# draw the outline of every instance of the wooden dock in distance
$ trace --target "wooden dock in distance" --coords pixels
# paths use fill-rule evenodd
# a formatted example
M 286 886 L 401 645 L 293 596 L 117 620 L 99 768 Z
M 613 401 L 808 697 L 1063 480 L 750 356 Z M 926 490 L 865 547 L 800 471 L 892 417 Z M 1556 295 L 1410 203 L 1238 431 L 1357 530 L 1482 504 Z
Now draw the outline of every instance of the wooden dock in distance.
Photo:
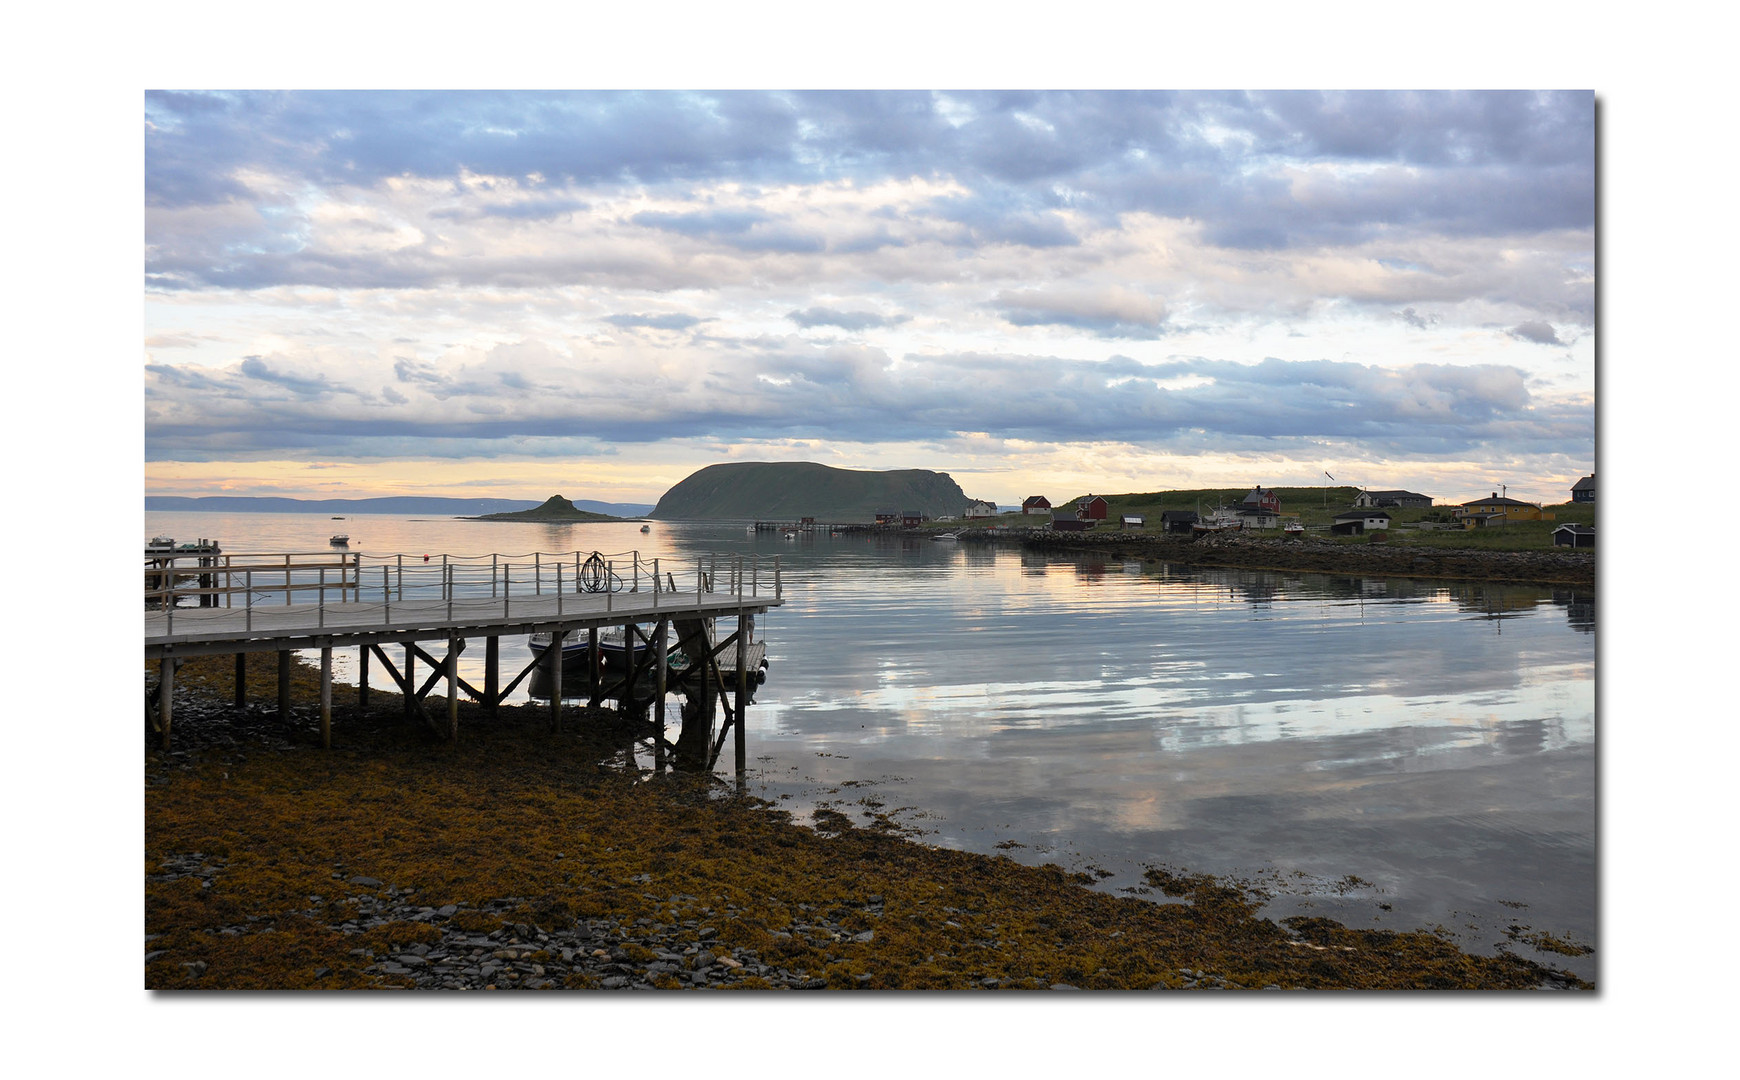
M 652 673 L 658 682 L 654 721 L 662 733 L 667 673 L 661 660 L 667 628 L 674 628 L 685 655 L 702 658 L 676 676 L 706 701 L 705 722 L 711 724 L 714 700 L 725 706 L 726 730 L 736 729 L 739 769 L 743 760 L 743 713 L 748 703 L 750 650 L 737 650 L 737 640 L 749 640 L 754 617 L 783 603 L 779 560 L 773 557 L 770 569 L 739 555 L 695 563 L 692 586 L 678 591 L 674 573 L 661 573 L 659 563 L 629 552 L 620 573 L 596 553 L 582 562 L 582 553 L 552 557 L 553 582 L 540 559 L 536 583 L 493 558 L 475 580 L 466 581 L 448 557 L 381 566 L 380 585 L 369 587 L 359 558 L 329 577 L 325 566 L 310 583 L 310 572 L 282 554 L 224 557 L 221 565 L 199 564 L 197 573 L 178 573 L 155 553 L 147 568 L 164 587 L 146 594 L 158 607 L 145 613 L 145 654 L 161 670 L 155 727 L 165 749 L 170 743 L 175 658 L 195 655 L 236 654 L 240 677 L 247 652 L 275 652 L 280 656 L 279 705 L 287 713 L 289 652 L 314 649 L 321 653 L 321 739 L 326 747 L 331 742 L 331 658 L 333 648 L 361 648 L 359 703 L 366 703 L 369 656 L 376 656 L 405 694 L 407 710 L 421 711 L 421 701 L 439 680 L 448 684 L 447 738 L 457 738 L 460 690 L 494 709 L 541 662 L 556 686 L 561 687 L 561 649 L 551 649 L 503 687 L 498 670 L 499 638 L 505 634 L 595 634 L 604 627 L 621 627 L 624 634 L 661 643 L 658 669 L 653 673 L 651 648 L 646 663 L 614 684 L 625 707 L 632 707 L 637 679 Z M 473 687 L 458 677 L 457 658 L 467 639 L 486 639 L 485 687 Z M 672 750 L 692 763 L 708 742 L 708 731 L 691 734 L 686 727 Z M 590 695 L 593 705 L 610 694 L 593 663 Z M 404 671 L 399 671 L 382 649 L 392 644 L 405 647 Z M 556 693 L 550 702 L 551 724 L 560 730 L 563 699 Z M 719 620 L 734 620 L 734 632 L 716 642 L 713 628 Z M 255 594 L 269 588 L 282 594 L 283 602 L 254 603 Z M 414 669 L 419 658 L 434 671 L 419 688 Z M 434 657 L 422 643 L 446 641 L 446 656 Z M 737 673 L 733 693 L 723 674 L 726 664 Z M 209 606 L 182 608 L 183 598 Z M 603 574 L 581 572 L 602 564 Z

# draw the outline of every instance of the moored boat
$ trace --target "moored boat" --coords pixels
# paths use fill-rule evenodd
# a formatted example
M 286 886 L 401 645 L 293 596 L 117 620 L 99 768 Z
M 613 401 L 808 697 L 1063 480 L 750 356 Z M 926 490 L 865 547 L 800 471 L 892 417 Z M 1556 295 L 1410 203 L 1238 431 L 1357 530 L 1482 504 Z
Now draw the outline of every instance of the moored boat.
M 329 542 L 333 546 L 348 546 L 350 538 L 347 534 L 336 534 L 331 537 Z

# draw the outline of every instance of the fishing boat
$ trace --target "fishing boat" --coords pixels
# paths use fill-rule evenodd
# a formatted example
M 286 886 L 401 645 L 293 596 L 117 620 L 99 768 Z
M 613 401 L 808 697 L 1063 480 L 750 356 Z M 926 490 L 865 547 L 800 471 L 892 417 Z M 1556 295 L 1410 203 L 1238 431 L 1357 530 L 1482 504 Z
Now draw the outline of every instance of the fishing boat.
M 1303 524 L 1297 521 L 1288 521 L 1282 528 L 1283 533 L 1291 535 L 1302 534 L 1306 531 Z
M 951 533 L 934 534 L 931 538 L 934 541 L 956 541 L 958 538 L 957 534 Z
M 640 528 L 640 533 L 650 533 L 650 525 L 643 524 Z
M 1192 532 L 1198 534 L 1213 532 L 1241 530 L 1242 522 L 1235 510 L 1225 507 L 1214 510 L 1212 515 L 1192 523 Z
M 329 542 L 333 546 L 340 546 L 338 547 L 348 546 L 350 538 L 347 534 L 336 534 L 331 537 Z

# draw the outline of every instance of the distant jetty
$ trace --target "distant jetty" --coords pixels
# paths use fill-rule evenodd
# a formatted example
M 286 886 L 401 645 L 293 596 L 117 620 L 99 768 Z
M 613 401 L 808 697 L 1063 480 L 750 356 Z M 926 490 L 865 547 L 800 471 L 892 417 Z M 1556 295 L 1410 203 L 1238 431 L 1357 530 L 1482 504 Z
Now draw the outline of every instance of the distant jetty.
M 563 496 L 553 495 L 542 504 L 531 509 L 511 512 L 502 512 L 467 518 L 463 520 L 486 521 L 556 523 L 620 522 L 628 519 L 580 510 Z

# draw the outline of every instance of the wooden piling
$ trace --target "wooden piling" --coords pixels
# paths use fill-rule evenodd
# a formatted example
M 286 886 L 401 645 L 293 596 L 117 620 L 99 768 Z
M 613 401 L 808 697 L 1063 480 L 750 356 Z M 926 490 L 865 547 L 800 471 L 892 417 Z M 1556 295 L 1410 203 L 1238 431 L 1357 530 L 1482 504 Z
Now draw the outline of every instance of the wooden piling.
M 487 709 L 492 717 L 497 715 L 500 695 L 499 686 L 499 635 L 492 635 L 486 638 L 486 650 L 485 695 Z
M 415 652 L 413 643 L 407 642 L 404 674 L 406 690 L 404 702 L 404 715 L 408 717 L 412 715 L 416 707 L 416 695 L 415 690 L 417 685 L 414 674 L 415 658 Z
M 746 613 L 740 605 L 737 614 L 737 651 L 735 677 L 735 724 L 734 739 L 735 773 L 740 789 L 745 779 L 746 761 L 746 734 L 745 729 L 746 711 L 749 698 L 749 687 L 746 663 L 749 641 L 746 631 Z
M 321 741 L 323 749 L 331 749 L 332 679 L 333 658 L 331 646 L 323 646 L 321 650 L 320 679 L 320 723 Z
M 550 657 L 551 696 L 550 701 L 550 725 L 553 732 L 560 733 L 562 729 L 561 702 L 562 704 L 563 648 L 565 634 L 559 627 L 552 632 L 552 643 L 546 654 Z
M 289 725 L 291 655 L 288 650 L 280 650 L 277 655 L 278 662 L 277 709 L 279 722 L 285 726 Z
M 668 619 L 661 618 L 656 625 L 657 646 L 656 651 L 656 696 L 654 708 L 654 759 L 656 768 L 662 770 L 664 763 L 664 739 L 666 727 L 667 670 L 668 648 L 667 633 Z
M 358 709 L 366 709 L 368 705 L 370 676 L 369 669 L 369 646 L 365 645 L 359 648 Z
M 173 700 L 175 657 L 165 654 L 160 661 L 160 679 L 158 709 L 158 718 L 160 733 L 160 746 L 163 751 L 169 752 L 171 745 L 172 704 Z
M 460 638 L 455 634 L 450 633 L 448 639 L 448 652 L 445 663 L 448 694 L 448 737 L 451 742 L 457 742 L 458 732 L 459 700 L 459 692 L 457 670 L 457 661 L 460 648 Z

